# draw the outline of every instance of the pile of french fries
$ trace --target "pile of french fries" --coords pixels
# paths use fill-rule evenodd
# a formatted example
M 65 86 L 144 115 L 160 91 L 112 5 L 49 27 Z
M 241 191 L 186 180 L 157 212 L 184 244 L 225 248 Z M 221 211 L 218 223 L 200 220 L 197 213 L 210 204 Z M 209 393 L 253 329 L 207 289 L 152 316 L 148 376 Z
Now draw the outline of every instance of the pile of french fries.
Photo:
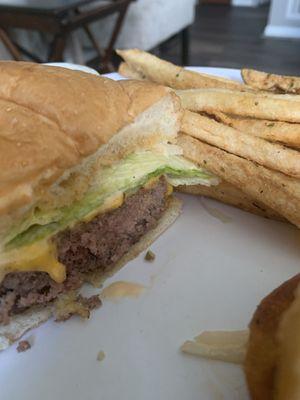
M 275 75 L 246 69 L 242 70 L 243 83 L 206 74 L 193 72 L 160 59 L 148 53 L 136 49 L 117 51 L 124 61 L 120 66 L 119 73 L 127 78 L 144 79 L 172 88 L 180 98 L 185 112 L 182 120 L 181 133 L 178 140 L 186 157 L 201 165 L 221 178 L 221 185 L 214 187 L 195 186 L 191 187 L 180 187 L 181 191 L 210 197 L 260 215 L 270 218 L 289 221 L 300 228 L 300 78 Z

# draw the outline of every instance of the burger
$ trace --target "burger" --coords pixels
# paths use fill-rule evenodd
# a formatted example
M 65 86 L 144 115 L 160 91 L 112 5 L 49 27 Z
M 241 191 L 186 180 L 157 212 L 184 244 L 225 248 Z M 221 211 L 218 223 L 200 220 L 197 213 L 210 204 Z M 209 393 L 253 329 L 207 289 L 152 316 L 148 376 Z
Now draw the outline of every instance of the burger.
M 179 202 L 172 197 L 172 187 L 184 184 L 217 184 L 216 178 L 204 169 L 183 158 L 181 149 L 176 144 L 176 137 L 180 127 L 181 109 L 179 100 L 170 89 L 141 81 L 118 81 L 57 67 L 18 62 L 0 62 L 0 300 L 0 349 L 5 348 L 20 337 L 27 330 L 48 319 L 53 313 L 53 305 L 63 296 L 77 290 L 92 277 L 102 277 L 118 268 L 148 246 L 178 216 L 180 209 Z

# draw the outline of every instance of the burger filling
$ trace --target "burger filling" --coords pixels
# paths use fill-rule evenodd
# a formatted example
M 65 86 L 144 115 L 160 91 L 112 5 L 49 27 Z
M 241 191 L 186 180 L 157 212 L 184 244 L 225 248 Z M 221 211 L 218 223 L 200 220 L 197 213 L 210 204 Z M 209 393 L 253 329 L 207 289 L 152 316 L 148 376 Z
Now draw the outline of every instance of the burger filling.
M 95 270 L 108 271 L 143 235 L 156 226 L 167 206 L 168 183 L 162 178 L 149 189 L 143 188 L 139 189 L 136 193 L 126 198 L 122 206 L 110 212 L 95 217 L 91 222 L 81 223 L 54 236 L 53 240 L 57 247 L 58 259 L 66 268 L 66 278 L 63 283 L 57 283 L 45 272 L 19 272 L 7 274 L 0 286 L 0 323 L 9 323 L 9 316 L 22 311 L 31 306 L 39 304 L 45 304 L 52 301 L 60 294 L 80 287 L 84 281 L 84 275 Z
M 177 154 L 168 151 L 157 153 L 143 151 L 128 156 L 115 165 L 93 170 L 91 186 L 82 197 L 70 204 L 59 208 L 47 208 L 41 203 L 28 211 L 21 221 L 17 221 L 8 231 L 3 241 L 0 262 L 0 323 L 7 323 L 11 315 L 18 313 L 31 306 L 51 302 L 61 293 L 80 287 L 84 280 L 84 275 L 95 270 L 105 271 L 110 269 L 143 235 L 156 226 L 167 205 L 168 187 L 183 184 L 217 184 L 218 180 L 213 175 Z

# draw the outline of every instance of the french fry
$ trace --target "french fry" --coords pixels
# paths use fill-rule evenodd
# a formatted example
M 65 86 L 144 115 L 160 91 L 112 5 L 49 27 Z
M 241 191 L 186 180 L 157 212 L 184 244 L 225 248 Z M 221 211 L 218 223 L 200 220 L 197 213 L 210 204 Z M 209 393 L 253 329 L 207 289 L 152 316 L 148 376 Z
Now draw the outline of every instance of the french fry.
M 194 195 L 198 195 L 203 196 L 217 200 L 223 203 L 231 205 L 251 213 L 270 219 L 281 221 L 287 221 L 283 217 L 259 201 L 255 200 L 251 198 L 236 187 L 227 182 L 223 181 L 215 186 L 205 186 L 201 185 L 187 186 L 180 186 L 176 188 L 177 191 Z
M 300 94 L 300 77 L 286 76 L 267 73 L 250 69 L 242 69 L 241 73 L 244 81 L 246 84 L 256 89 L 270 91 L 278 93 L 283 93 Z
M 232 80 L 201 73 L 190 71 L 166 61 L 160 59 L 152 54 L 136 49 L 131 49 L 127 50 L 116 50 L 117 54 L 122 57 L 131 70 L 136 71 L 139 75 L 143 76 L 148 80 L 176 89 L 203 88 L 221 88 L 237 90 L 246 90 L 253 91 L 253 89 L 245 85 Z
M 185 134 L 181 134 L 178 139 L 178 145 L 182 147 L 184 156 L 201 165 L 205 165 L 207 169 L 218 176 L 222 179 L 239 188 L 246 194 L 255 199 L 260 201 L 300 228 L 300 181 L 276 171 L 272 171 L 264 167 L 242 158 L 202 142 Z
M 181 99 L 184 108 L 194 111 L 212 112 L 216 111 L 234 115 L 264 119 L 292 122 L 300 122 L 300 96 L 296 95 L 282 95 L 266 93 L 259 93 L 241 92 L 232 90 L 218 89 L 192 89 L 188 90 L 181 90 L 175 91 Z
M 248 329 L 243 331 L 205 331 L 203 332 L 192 340 L 187 341 L 179 348 L 184 352 L 193 355 L 210 359 L 213 359 L 231 363 L 242 364 L 245 358 L 249 333 Z
M 237 130 L 231 127 L 218 122 L 205 116 L 185 110 L 184 116 L 182 121 L 181 130 L 186 133 L 196 138 L 227 151 L 258 163 L 272 169 L 280 171 L 288 175 L 300 178 L 300 152 L 286 147 L 276 143 L 271 143 L 265 140 Z
M 139 73 L 130 67 L 127 63 L 123 62 L 119 65 L 118 72 L 119 74 L 127 78 L 141 80 L 146 78 L 141 74 Z
M 260 137 L 269 141 L 278 142 L 293 148 L 300 149 L 300 124 L 276 121 L 265 120 L 261 120 L 250 118 L 237 117 L 219 112 L 211 111 L 210 113 L 216 120 L 234 128 L 242 132 L 244 132 L 254 136 Z

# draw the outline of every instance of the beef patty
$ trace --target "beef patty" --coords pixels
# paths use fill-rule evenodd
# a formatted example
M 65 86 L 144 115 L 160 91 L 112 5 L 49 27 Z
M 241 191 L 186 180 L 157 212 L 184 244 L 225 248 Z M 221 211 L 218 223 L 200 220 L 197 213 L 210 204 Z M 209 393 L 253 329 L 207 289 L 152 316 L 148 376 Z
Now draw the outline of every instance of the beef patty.
M 66 266 L 66 279 L 63 283 L 59 284 L 52 280 L 46 272 L 20 272 L 7 274 L 0 286 L 0 323 L 4 324 L 9 322 L 9 317 L 26 309 L 31 306 L 39 304 L 45 304 L 53 300 L 60 294 L 66 291 L 79 288 L 84 281 L 84 274 L 95 270 L 108 271 L 143 235 L 156 226 L 167 205 L 167 183 L 162 177 L 156 185 L 148 189 L 142 188 L 132 195 L 126 198 L 122 206 L 112 211 L 98 216 L 88 223 L 80 223 L 73 228 L 60 233 L 54 237 L 57 247 L 59 261 Z

